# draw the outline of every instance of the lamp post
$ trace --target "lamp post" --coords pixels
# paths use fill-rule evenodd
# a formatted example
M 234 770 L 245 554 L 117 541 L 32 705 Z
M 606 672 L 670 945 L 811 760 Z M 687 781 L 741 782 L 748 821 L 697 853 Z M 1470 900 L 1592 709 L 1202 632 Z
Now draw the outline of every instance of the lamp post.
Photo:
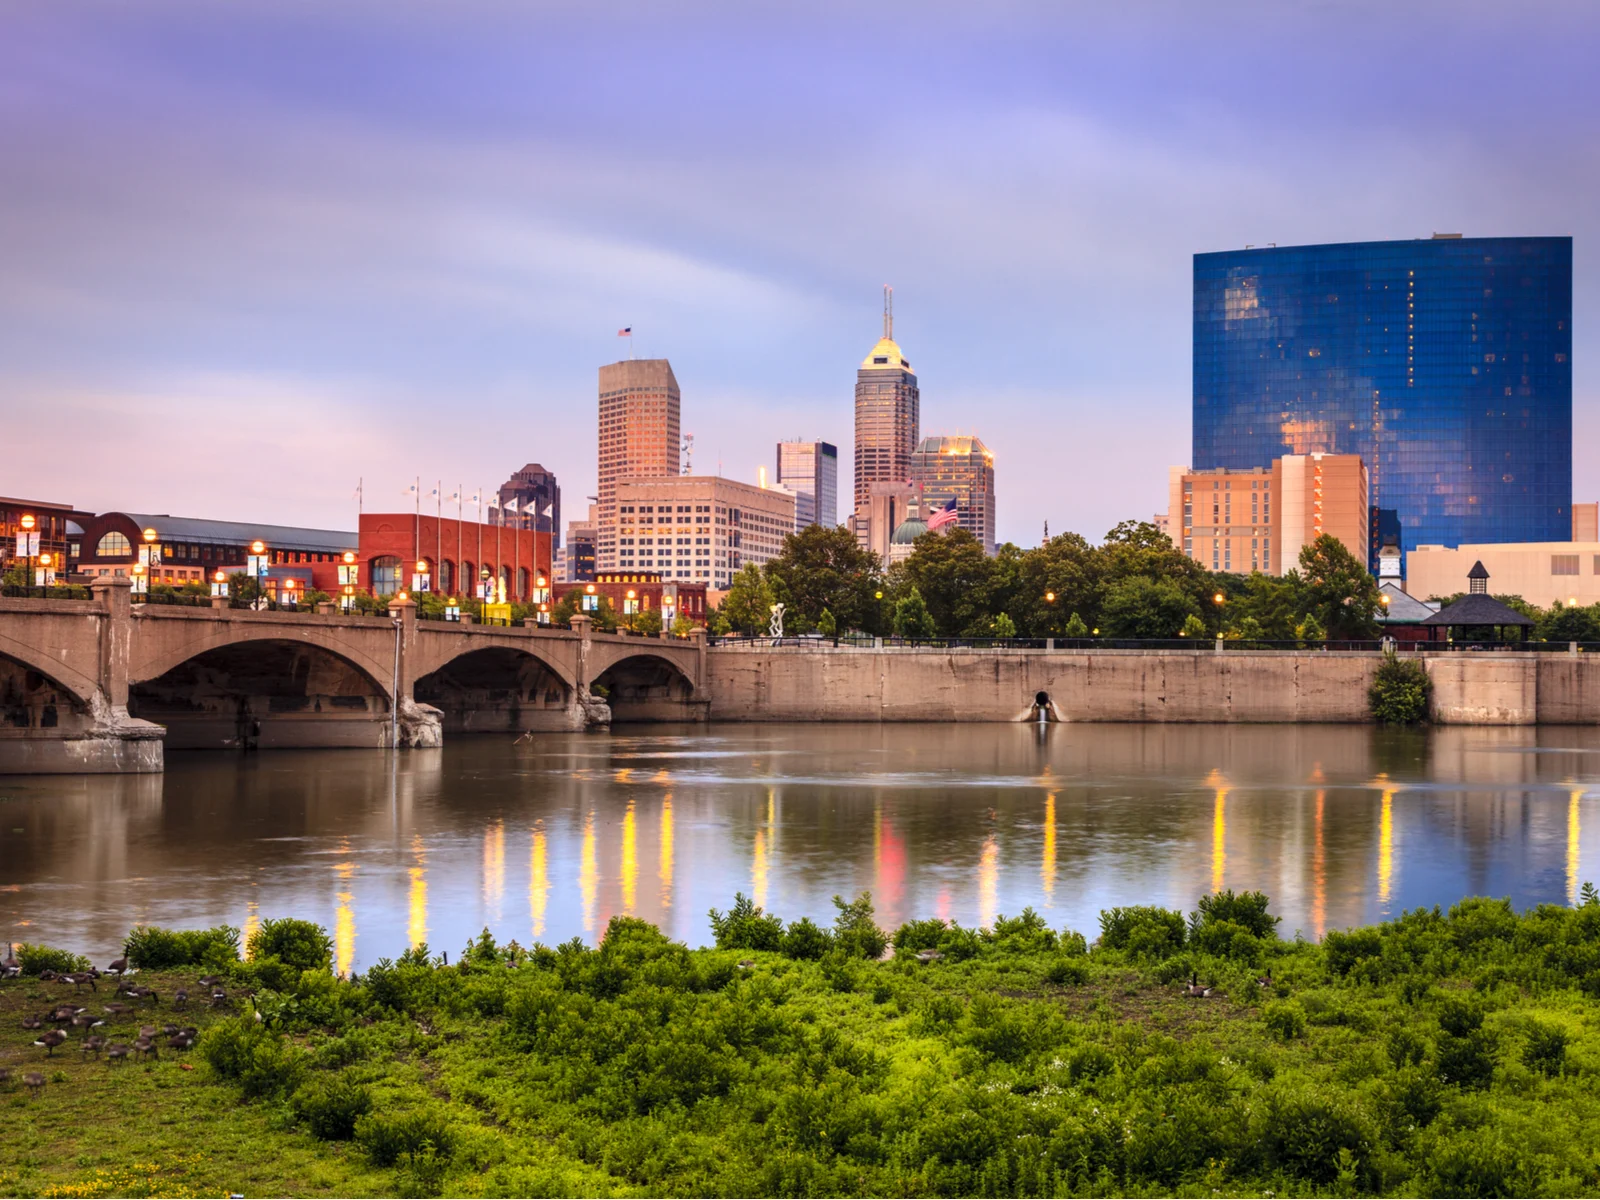
M 33 559 L 37 542 L 36 526 L 37 522 L 36 517 L 30 513 L 26 513 L 21 516 L 20 523 L 23 532 L 19 539 L 19 552 L 26 560 L 26 574 L 24 580 L 24 595 L 33 578 Z
M 288 578 L 283 581 L 283 585 L 285 590 L 285 602 L 287 607 L 291 609 L 296 608 L 296 590 L 298 581 L 292 578 Z
M 133 584 L 132 591 L 133 596 L 139 596 L 144 594 L 144 586 L 146 574 L 145 564 L 136 562 L 131 569 L 132 580 Z
M 211 594 L 213 598 L 225 598 L 229 596 L 228 579 L 226 572 L 219 568 L 214 574 L 211 586 Z
M 146 527 L 142 532 L 147 570 L 145 587 L 147 592 L 156 581 L 156 568 L 160 561 L 160 547 L 157 539 L 159 535 L 157 529 Z
M 346 550 L 342 555 L 342 559 L 339 569 L 339 581 L 341 588 L 343 610 L 348 613 L 353 608 L 355 587 L 359 582 L 359 570 L 356 552 Z
M 39 566 L 37 574 L 38 584 L 43 591 L 50 585 L 52 571 L 53 559 L 51 553 L 45 552 L 38 556 Z
M 257 595 L 254 606 L 258 610 L 264 609 L 266 603 L 263 580 L 266 572 L 266 544 L 261 540 L 257 539 L 252 542 L 250 547 L 252 559 L 253 573 L 257 586 Z
M 413 584 L 413 590 L 420 593 L 431 591 L 427 560 L 419 558 L 415 565 L 415 574 Z

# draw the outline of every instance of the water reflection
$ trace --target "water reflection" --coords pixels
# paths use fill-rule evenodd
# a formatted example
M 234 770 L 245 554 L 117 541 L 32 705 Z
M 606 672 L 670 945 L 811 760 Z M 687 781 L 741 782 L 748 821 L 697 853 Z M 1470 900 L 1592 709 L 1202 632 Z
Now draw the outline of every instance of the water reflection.
M 355 971 L 422 941 L 453 952 L 486 925 L 502 940 L 597 938 L 612 912 L 634 913 L 691 942 L 708 938 L 705 913 L 743 889 L 784 917 L 832 920 L 831 895 L 871 890 L 884 925 L 933 914 L 977 925 L 1032 904 L 1055 924 L 1094 933 L 1101 907 L 1152 902 L 1187 911 L 1211 887 L 1262 888 L 1272 896 L 1286 935 L 1322 932 L 1470 894 L 1508 895 L 1518 904 L 1571 902 L 1600 865 L 1582 841 L 1582 812 L 1600 790 L 1600 729 L 1442 729 L 1426 735 L 1341 727 L 1051 726 L 861 727 L 806 725 L 539 737 L 519 746 L 497 738 L 458 739 L 439 752 L 174 755 L 166 777 L 0 778 L 0 920 L 5 940 L 49 940 L 109 960 L 134 921 L 186 926 L 225 922 L 253 930 L 263 915 L 305 915 L 331 930 L 338 968 Z M 527 912 L 506 911 L 507 892 L 527 897 Z

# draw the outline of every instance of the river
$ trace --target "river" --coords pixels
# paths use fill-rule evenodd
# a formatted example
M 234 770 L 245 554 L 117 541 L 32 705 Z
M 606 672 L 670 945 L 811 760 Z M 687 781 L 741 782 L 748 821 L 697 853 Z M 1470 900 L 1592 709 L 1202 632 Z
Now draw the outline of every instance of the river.
M 1583 880 L 1600 880 L 1595 798 L 1600 796 L 1600 728 L 1445 728 L 1422 734 L 1326 725 L 803 725 L 620 728 L 612 733 L 455 738 L 442 750 L 170 754 L 164 776 L 0 777 L 0 917 L 5 939 L 68 946 L 104 965 L 134 923 L 191 927 L 291 915 L 314 919 L 334 933 L 338 969 L 358 971 L 419 941 L 454 954 L 485 926 L 501 941 L 595 941 L 613 914 L 632 913 L 695 945 L 709 940 L 708 912 L 743 892 L 782 917 L 831 921 L 831 896 L 870 890 L 883 926 L 932 915 L 980 926 L 1030 905 L 1054 925 L 1096 935 L 1101 908 L 1150 902 L 1188 911 L 1201 894 L 1224 887 L 1267 891 L 1285 936 L 1308 936 L 1478 894 L 1510 897 L 1516 905 L 1571 902 Z

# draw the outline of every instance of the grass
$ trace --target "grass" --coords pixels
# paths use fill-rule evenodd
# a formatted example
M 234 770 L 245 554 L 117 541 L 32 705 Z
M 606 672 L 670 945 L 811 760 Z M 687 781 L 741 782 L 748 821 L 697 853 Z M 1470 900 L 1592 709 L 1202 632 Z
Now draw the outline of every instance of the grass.
M 614 919 L 600 948 L 496 946 L 486 935 L 445 966 L 421 948 L 352 982 L 332 979 L 316 938 L 288 928 L 281 944 L 306 957 L 292 969 L 273 957 L 219 964 L 234 992 L 255 991 L 231 1014 L 198 1004 L 180 1016 L 164 998 L 220 963 L 138 974 L 165 1002 L 96 1032 L 130 1042 L 141 1022 L 199 1025 L 197 1050 L 116 1066 L 79 1055 L 80 1033 L 48 1059 L 20 1019 L 64 1001 L 103 1007 L 114 983 L 95 994 L 32 978 L 0 984 L 0 1064 L 14 1071 L 0 1098 L 6 1148 L 0 1192 L 9 1195 L 946 1195 L 1414 1195 L 1593 1195 L 1600 1191 L 1600 903 L 1514 914 L 1504 902 L 1472 901 L 1310 944 L 1278 941 L 1264 906 L 1222 894 L 1187 921 L 1141 909 L 1110 914 L 1093 950 L 1026 915 L 977 932 L 926 922 L 902 928 L 892 960 L 861 957 L 880 943 L 859 905 L 843 906 L 837 929 L 785 942 L 771 918 L 745 903 L 718 927 L 722 947 L 690 951 L 631 918 Z M 1208 999 L 1183 995 L 1191 975 L 1216 988 Z M 27 1069 L 50 1079 L 35 1097 L 19 1081 Z

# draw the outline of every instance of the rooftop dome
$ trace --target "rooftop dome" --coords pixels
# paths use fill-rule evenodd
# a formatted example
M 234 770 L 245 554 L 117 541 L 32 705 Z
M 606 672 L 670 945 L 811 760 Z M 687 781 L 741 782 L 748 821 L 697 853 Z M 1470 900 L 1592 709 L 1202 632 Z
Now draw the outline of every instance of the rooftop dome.
M 892 338 L 886 336 L 881 338 L 861 364 L 863 370 L 879 369 L 912 370 L 908 360 L 904 358 L 902 350 Z
M 928 531 L 928 525 L 918 516 L 912 515 L 898 525 L 891 536 L 890 543 L 894 545 L 908 545 L 914 542 L 916 538 Z

